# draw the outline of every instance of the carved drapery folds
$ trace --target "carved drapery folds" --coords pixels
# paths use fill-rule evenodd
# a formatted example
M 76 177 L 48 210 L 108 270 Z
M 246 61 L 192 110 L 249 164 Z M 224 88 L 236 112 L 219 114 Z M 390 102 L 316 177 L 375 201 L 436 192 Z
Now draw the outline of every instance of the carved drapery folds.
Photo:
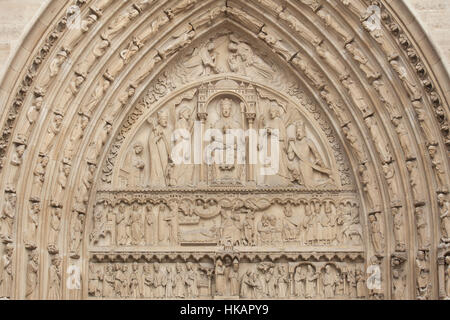
M 448 178 L 449 114 L 442 88 L 448 81 L 436 75 L 397 16 L 401 13 L 384 6 L 384 1 L 308 0 L 281 2 L 269 0 L 179 1 L 137 0 L 119 4 L 112 0 L 73 1 L 82 14 L 76 18 L 75 8 L 45 21 L 54 21 L 21 70 L 22 80 L 8 72 L 5 108 L 0 138 L 2 201 L 0 220 L 0 298 L 40 299 L 87 298 L 366 298 L 418 299 L 449 298 L 449 258 Z M 223 163 L 203 163 L 194 149 L 181 154 L 189 163 L 175 164 L 174 145 L 190 144 L 200 131 L 200 158 L 205 151 L 230 161 Z M 260 173 L 271 164 L 270 154 L 280 146 L 278 171 L 268 175 Z M 248 156 L 240 159 L 236 149 L 250 150 L 255 141 L 254 155 L 269 162 L 252 164 Z M 62 284 L 81 268 L 80 288 L 68 289 Z M 233 136 L 226 130 L 239 128 L 245 131 L 267 129 L 262 135 Z M 211 131 L 224 133 L 202 141 L 201 136 Z M 380 275 L 381 286 L 373 287 L 374 275 Z M 433 284 L 437 272 L 439 287 Z
M 224 252 L 213 253 L 205 252 L 180 255 L 162 254 L 134 254 L 124 253 L 116 255 L 110 254 L 93 253 L 89 265 L 90 276 L 88 282 L 89 296 L 93 298 L 119 298 L 174 299 L 187 298 L 191 299 L 226 298 L 230 299 L 247 298 L 258 299 L 277 298 L 305 299 L 344 298 L 356 299 L 364 297 L 366 293 L 362 257 L 357 253 L 349 255 L 341 254 L 327 257 L 320 262 L 316 261 L 319 255 L 305 255 L 291 254 L 287 256 L 271 257 L 261 254 L 244 253 L 236 254 Z

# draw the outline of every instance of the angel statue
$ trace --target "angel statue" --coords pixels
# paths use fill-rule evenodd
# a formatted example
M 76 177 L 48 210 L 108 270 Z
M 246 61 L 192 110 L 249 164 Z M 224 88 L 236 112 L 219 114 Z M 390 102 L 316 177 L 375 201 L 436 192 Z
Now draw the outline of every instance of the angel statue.
M 289 162 L 288 168 L 291 173 L 291 177 L 292 181 L 310 188 L 316 187 L 328 183 L 333 183 L 332 173 L 330 169 L 326 167 L 322 158 L 317 148 L 312 140 L 307 137 L 305 128 L 305 124 L 302 120 L 295 123 L 295 137 L 290 138 L 289 141 L 287 151 L 287 155 Z
M 201 76 L 208 76 L 212 74 L 218 74 L 222 72 L 217 66 L 216 62 L 217 58 L 217 53 L 215 50 L 215 44 L 213 40 L 209 40 L 206 44 L 199 48 L 195 48 L 188 60 L 183 63 L 184 67 L 188 70 L 190 80 L 191 79 L 195 79 Z
M 281 109 L 276 101 L 272 101 L 269 110 L 269 117 L 267 120 L 263 115 L 259 121 L 259 125 L 260 129 L 265 129 L 259 139 L 259 152 L 262 153 L 264 160 L 263 166 L 269 170 L 264 170 L 264 184 L 269 185 L 286 185 L 290 184 L 289 173 L 287 169 L 287 158 L 286 153 L 287 143 L 287 139 L 286 125 L 281 116 Z

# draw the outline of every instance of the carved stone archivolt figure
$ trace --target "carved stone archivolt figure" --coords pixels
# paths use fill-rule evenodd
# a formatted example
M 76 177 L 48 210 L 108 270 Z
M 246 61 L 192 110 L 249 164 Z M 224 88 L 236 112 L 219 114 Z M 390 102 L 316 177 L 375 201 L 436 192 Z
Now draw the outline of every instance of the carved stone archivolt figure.
M 404 299 L 406 286 L 406 274 L 402 275 L 400 271 L 395 269 L 392 273 L 393 283 L 393 295 L 395 299 L 400 300 Z
M 103 33 L 102 38 L 106 40 L 111 40 L 128 25 L 129 25 L 131 21 L 137 17 L 140 13 L 135 7 L 130 7 L 128 10 L 120 15 L 112 21 L 105 32 Z
M 428 224 L 425 217 L 424 207 L 416 207 L 415 212 L 416 223 L 418 235 L 418 244 L 420 249 L 424 249 L 429 248 L 430 244 L 430 242 L 428 232 Z
M 61 298 L 61 282 L 62 278 L 61 267 L 61 261 L 60 257 L 56 256 L 52 258 L 52 260 L 51 265 L 49 271 L 49 286 L 48 299 L 51 300 L 60 300 Z
M 279 18 L 287 23 L 291 29 L 292 29 L 307 41 L 314 45 L 319 45 L 322 41 L 322 39 L 318 36 L 309 28 L 293 15 L 288 12 L 285 10 L 279 13 Z
M 43 139 L 43 144 L 40 150 L 40 154 L 44 155 L 48 155 L 52 148 L 55 142 L 55 138 L 59 135 L 61 128 L 63 119 L 63 115 L 58 111 L 56 111 L 52 118 L 51 122 L 47 130 L 47 133 Z
M 59 234 L 61 227 L 62 209 L 58 207 L 53 207 L 51 210 L 50 225 L 48 243 L 48 251 L 51 253 L 58 253 L 58 242 Z
M 415 266 L 417 277 L 417 299 L 421 300 L 425 300 L 429 299 L 430 289 L 431 289 L 430 278 L 429 262 L 427 257 L 425 251 L 418 251 Z
M 11 297 L 11 293 L 13 280 L 13 269 L 12 264 L 13 252 L 14 252 L 13 248 L 9 246 L 5 246 L 4 252 L 1 258 L 0 263 L 0 299 L 7 299 Z
M 445 271 L 445 275 L 446 297 L 448 299 L 450 299 L 450 256 L 447 256 L 445 259 L 446 268 Z
M 27 269 L 26 278 L 26 298 L 30 300 L 35 299 L 35 294 L 39 279 L 38 280 L 39 262 L 39 256 L 37 252 L 35 251 L 31 251 L 28 255 Z
M 29 213 L 28 215 L 27 236 L 25 240 L 25 244 L 27 248 L 32 249 L 36 248 L 36 241 L 39 224 L 39 217 L 41 209 L 39 203 L 35 203 L 31 202 L 30 207 Z
M 376 215 L 374 214 L 369 216 L 370 228 L 372 243 L 374 249 L 377 254 L 381 254 L 383 252 L 384 244 L 384 238 L 383 234 L 381 230 L 381 224 Z
M 403 209 L 398 207 L 394 207 L 390 210 L 392 210 L 394 229 L 394 236 L 396 244 L 395 246 L 395 250 L 401 252 L 405 251 L 406 247 L 406 238 L 404 220 L 403 212 L 402 211 Z
M 72 257 L 74 258 L 78 258 L 80 253 L 81 245 L 82 241 L 82 237 L 84 229 L 84 221 L 85 219 L 84 214 L 81 214 L 75 213 L 72 219 L 71 225 L 70 228 L 70 252 Z
M 438 202 L 440 209 L 441 228 L 442 230 L 442 237 L 441 241 L 446 243 L 450 242 L 450 200 L 449 202 L 448 197 L 446 194 L 440 193 L 438 196 Z
M 9 192 L 5 192 L 5 202 L 3 206 L 1 217 L 1 238 L 4 243 L 8 243 L 12 242 L 13 230 L 14 223 L 16 214 L 16 207 L 17 197 L 15 193 Z
M 89 195 L 93 182 L 93 176 L 95 172 L 96 165 L 92 163 L 88 163 L 81 182 L 75 194 L 75 198 L 74 209 L 78 212 L 82 213 L 86 213 L 86 207 L 89 199 Z
M 350 42 L 345 45 L 346 50 L 348 50 L 356 61 L 358 62 L 361 69 L 369 80 L 373 80 L 377 79 L 381 76 L 380 74 L 372 64 L 365 54 L 363 53 L 355 42 Z
M 412 189 L 413 197 L 415 201 L 416 205 L 422 204 L 423 202 L 423 198 L 422 187 L 421 187 L 419 174 L 417 166 L 417 162 L 413 160 L 409 161 L 407 161 L 406 166 L 409 173 L 409 179 L 410 185 Z

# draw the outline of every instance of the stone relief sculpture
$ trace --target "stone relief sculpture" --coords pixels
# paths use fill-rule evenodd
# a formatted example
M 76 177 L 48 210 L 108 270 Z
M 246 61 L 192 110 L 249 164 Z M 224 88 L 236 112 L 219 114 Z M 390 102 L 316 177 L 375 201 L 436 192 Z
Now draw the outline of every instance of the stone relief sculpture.
M 297 54 L 294 58 L 293 58 L 291 63 L 300 69 L 307 77 L 318 90 L 323 89 L 326 83 L 324 79 L 324 77 L 320 72 Z
M 301 22 L 301 21 L 291 14 L 286 10 L 283 11 L 279 13 L 279 18 L 286 22 L 289 26 L 292 29 L 307 41 L 314 45 L 314 46 L 320 44 L 323 40 L 318 36 L 310 29 Z
M 289 163 L 288 168 L 291 172 L 292 178 L 300 184 L 303 184 L 310 188 L 320 184 L 332 182 L 331 171 L 326 167 L 313 142 L 306 137 L 305 132 L 304 123 L 296 123 L 296 139 L 289 141 L 288 154 Z M 315 177 L 315 174 L 322 175 L 322 179 Z
M 8 243 L 12 242 L 14 221 L 15 222 L 16 211 L 17 195 L 13 192 L 5 192 L 5 202 L 2 210 L 1 221 L 1 238 L 4 243 Z
M 432 145 L 428 145 L 428 150 L 430 157 L 432 161 L 432 166 L 435 172 L 437 178 L 438 186 L 438 191 L 446 192 L 448 191 L 447 184 L 447 174 L 446 176 L 445 170 L 443 166 L 443 162 L 440 154 L 438 151 L 437 147 Z
M 438 93 L 435 74 L 427 68 L 405 28 L 391 13 L 395 10 L 380 3 L 382 28 L 371 29 L 371 13 L 361 1 L 340 0 L 336 6 L 314 0 L 302 0 L 286 4 L 267 0 L 221 4 L 188 0 L 159 5 L 147 20 L 142 12 L 156 1 L 138 0 L 114 10 L 111 0 L 96 0 L 84 13 L 79 29 L 67 31 L 67 21 L 61 20 L 40 46 L 30 58 L 22 79 L 11 84 L 11 103 L 0 138 L 0 173 L 5 173 L 0 230 L 3 248 L 0 270 L 0 298 L 55 299 L 79 298 L 150 299 L 196 298 L 301 299 L 409 299 L 434 299 L 438 294 L 434 284 L 439 279 L 439 297 L 448 297 L 448 191 L 446 152 L 448 129 L 445 100 Z M 248 149 L 250 136 L 235 140 L 231 147 L 218 138 L 214 151 L 232 160 L 226 164 L 198 164 L 177 166 L 172 158 L 173 145 L 189 140 L 184 135 L 172 136 L 173 129 L 182 129 L 194 135 L 196 119 L 201 130 L 217 129 L 227 136 L 227 129 L 269 129 L 259 142 L 268 142 L 274 135 L 281 148 L 279 173 L 261 178 L 260 166 L 251 164 L 246 157 L 241 164 L 232 152 L 241 143 Z M 74 294 L 63 285 L 68 276 L 61 268 L 72 263 L 80 263 L 82 290 Z M 354 38 L 360 22 L 382 51 Z M 370 267 L 380 268 L 382 289 L 368 289 Z M 297 48 L 285 31 L 304 40 L 306 46 Z M 335 35 L 325 42 L 320 34 L 326 27 Z M 15 269 L 25 271 L 15 279 L 12 262 L 22 261 Z M 397 97 L 408 96 L 411 103 L 403 106 Z M 381 72 L 381 58 L 392 71 Z M 305 52 L 314 53 L 318 61 L 305 58 Z M 342 53 L 330 49 L 337 44 L 346 49 Z M 433 234 L 440 229 L 439 248 Z M 380 100 L 371 106 L 374 92 Z M 48 259 L 42 259 L 42 248 L 48 252 Z M 418 250 L 415 258 L 405 254 Z M 350 69 L 363 76 L 350 76 Z M 82 88 L 85 80 L 92 87 Z M 340 23 L 349 17 L 354 22 Z M 435 112 L 437 124 L 429 112 Z M 413 275 L 407 273 L 414 264 Z
M 391 90 L 388 89 L 384 81 L 380 78 L 378 79 L 373 81 L 372 85 L 379 94 L 380 96 L 379 98 L 391 115 L 391 119 L 396 118 L 401 118 L 401 116 L 398 109 L 398 106 L 393 95 Z
M 428 224 L 424 216 L 424 211 L 423 207 L 416 207 L 415 212 L 418 236 L 418 242 L 419 248 L 424 249 L 428 248 L 430 245 L 429 241 L 428 228 Z
M 441 241 L 445 243 L 446 243 L 450 242 L 450 218 L 449 207 L 450 203 L 448 199 L 444 193 L 440 193 L 439 195 L 438 193 L 438 202 L 440 209 L 441 228 L 442 230 L 442 237 Z
M 25 144 L 26 144 L 31 131 L 35 124 L 37 120 L 43 105 L 44 99 L 44 92 L 36 89 L 33 94 L 34 94 L 34 99 L 33 103 L 29 108 L 26 114 L 26 121 L 23 122 L 20 132 L 17 136 L 18 140 Z
M 61 269 L 61 261 L 60 257 L 56 256 L 52 258 L 52 264 L 49 271 L 49 284 L 48 299 L 51 300 L 60 300 L 61 298 L 61 282 L 62 278 Z
M 69 52 L 76 48 L 78 44 L 79 44 L 83 37 L 89 30 L 93 24 L 94 24 L 98 21 L 98 17 L 97 14 L 91 14 L 82 19 L 79 29 L 72 29 L 67 38 L 67 40 L 65 40 L 65 43 L 64 47 L 68 49 Z
M 39 266 L 39 257 L 37 252 L 33 250 L 29 252 L 28 257 L 27 267 L 26 282 L 26 297 L 28 300 L 32 300 L 36 298 L 35 297 L 36 293 L 35 292 L 38 285 L 39 280 L 38 276 Z
M 324 60 L 335 72 L 338 76 L 339 79 L 342 80 L 346 79 L 349 77 L 349 73 L 345 66 L 339 62 L 339 60 L 334 54 L 330 52 L 327 46 L 322 43 L 323 44 L 320 44 L 315 47 L 316 51 L 320 58 Z
M 382 28 L 371 28 L 371 26 L 370 22 L 366 20 L 366 21 L 361 22 L 363 27 L 372 37 L 379 45 L 385 54 L 388 60 L 391 61 L 397 58 L 398 57 L 398 53 L 397 53 L 395 48 L 388 38 L 386 31 Z
M 28 216 L 27 235 L 27 236 L 25 240 L 25 246 L 30 249 L 32 249 L 36 248 L 36 241 L 37 233 L 39 225 L 39 217 L 41 209 L 40 210 L 40 205 L 39 203 L 31 202 L 30 204 L 30 208 Z
M 168 186 L 168 179 L 167 175 L 170 161 L 171 150 L 170 139 L 170 130 L 167 110 L 158 112 L 156 121 L 152 120 L 152 128 L 148 138 L 149 150 L 151 150 L 149 167 L 150 169 L 149 182 L 150 186 Z M 159 178 L 163 176 L 163 179 Z
M 349 43 L 353 41 L 353 36 L 346 30 L 342 26 L 334 17 L 329 11 L 323 8 L 320 8 L 316 13 L 324 22 L 326 26 L 327 27 L 332 29 L 341 36 L 345 43 Z
M 416 161 L 412 160 L 408 161 L 407 160 L 406 166 L 409 173 L 409 179 L 410 185 L 412 189 L 413 197 L 416 205 L 420 205 L 424 203 L 423 198 L 422 191 L 422 187 L 420 183 L 420 178 L 418 175 L 418 170 Z
M 40 150 L 40 154 L 44 155 L 48 155 L 52 148 L 54 144 L 55 140 L 55 138 L 59 135 L 61 128 L 64 115 L 60 112 L 58 111 L 54 111 L 54 114 L 49 127 L 48 128 L 46 136 L 43 139 L 43 144 Z
M 119 33 L 130 24 L 132 20 L 136 18 L 140 13 L 140 9 L 139 11 L 135 6 L 130 6 L 126 11 L 121 14 L 116 18 L 112 21 L 108 27 L 102 35 L 102 38 L 106 40 L 110 41 Z
M 424 109 L 424 106 L 422 101 L 418 100 L 412 102 L 412 106 L 417 115 L 417 119 L 424 133 L 426 141 L 430 144 L 436 146 L 437 142 L 431 128 L 430 119 L 426 113 Z
M 84 215 L 80 213 L 76 213 L 73 217 L 71 222 L 70 229 L 70 249 L 71 257 L 75 259 L 79 257 L 80 252 L 80 248 L 82 240 L 82 236 L 84 228 Z
M 401 300 L 405 299 L 405 295 L 407 276 L 405 272 L 404 267 L 405 257 L 400 255 L 394 255 L 391 257 L 392 279 L 392 290 L 393 298 L 397 300 Z
M 407 160 L 411 160 L 415 159 L 415 156 L 412 149 L 411 148 L 411 143 L 409 135 L 405 127 L 401 118 L 393 118 L 392 121 L 395 127 L 396 132 L 397 132 L 400 143 L 401 146 L 404 152 L 405 156 Z
M 85 78 L 88 74 L 91 68 L 106 52 L 110 46 L 110 41 L 106 39 L 104 39 L 98 42 L 97 42 L 95 46 L 88 56 L 86 57 L 78 64 L 77 65 L 75 69 L 75 73 Z
M 50 221 L 49 239 L 48 242 L 48 251 L 53 254 L 55 254 L 59 252 L 58 247 L 58 241 L 59 235 L 61 228 L 61 218 L 62 220 L 61 212 L 61 208 L 57 207 L 53 207 L 52 210 Z
M 0 299 L 7 299 L 11 297 L 11 293 L 13 280 L 14 274 L 13 276 L 13 272 L 12 261 L 14 248 L 7 246 L 5 246 L 0 265 Z
M 291 50 L 284 44 L 282 40 L 278 39 L 277 38 L 266 26 L 262 27 L 261 31 L 258 35 L 258 37 L 267 43 L 267 44 L 273 51 L 274 52 L 278 54 L 285 59 L 289 61 L 295 54 L 296 53 Z
M 371 107 L 367 102 L 360 87 L 356 85 L 356 84 L 352 78 L 347 78 L 342 80 L 342 85 L 347 89 L 350 96 L 352 100 L 355 105 L 361 112 L 365 118 L 370 116 L 374 113 Z
M 369 80 L 374 80 L 380 78 L 381 75 L 371 63 L 370 61 L 360 49 L 356 43 L 354 42 L 350 42 L 345 45 L 346 50 L 350 52 L 354 59 L 358 62 L 361 69 Z
M 406 247 L 406 236 L 404 228 L 404 219 L 403 212 L 401 207 L 394 207 L 390 210 L 392 210 L 394 229 L 394 236 L 396 245 L 395 246 L 395 250 L 401 252 L 405 251 Z
M 400 79 L 404 84 L 405 88 L 406 88 L 411 99 L 413 101 L 421 99 L 422 95 L 422 94 L 417 87 L 417 85 L 412 82 L 410 80 L 406 70 L 397 60 L 393 60 L 390 62 L 393 68 L 398 74 Z
M 422 300 L 428 300 L 430 292 L 431 286 L 429 277 L 430 277 L 429 263 L 427 255 L 425 251 L 419 251 L 417 254 L 415 266 L 417 274 L 417 299 Z

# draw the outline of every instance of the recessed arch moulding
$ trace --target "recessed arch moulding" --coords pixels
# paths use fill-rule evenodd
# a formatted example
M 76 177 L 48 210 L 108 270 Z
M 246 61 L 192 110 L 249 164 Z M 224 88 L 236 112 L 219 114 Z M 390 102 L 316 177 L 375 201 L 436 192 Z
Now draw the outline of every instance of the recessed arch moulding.
M 0 297 L 14 299 L 168 299 L 172 298 L 403 299 L 445 299 L 450 297 L 450 256 L 449 175 L 448 76 L 429 41 L 402 1 L 293 0 L 285 1 L 257 0 L 245 1 L 79 0 L 66 4 L 50 0 L 15 54 L 3 79 L 0 94 L 2 104 L 0 148 L 1 225 Z M 179 142 L 199 146 L 182 154 L 184 158 L 201 159 L 197 154 L 223 155 L 227 163 L 175 163 L 172 151 Z M 248 161 L 253 142 L 256 153 L 277 154 L 278 170 L 270 175 L 261 174 L 269 164 Z M 263 130 L 261 135 L 233 138 L 226 129 Z M 222 133 L 209 141 L 200 138 L 209 132 Z M 238 146 L 243 146 L 246 157 L 238 158 Z

